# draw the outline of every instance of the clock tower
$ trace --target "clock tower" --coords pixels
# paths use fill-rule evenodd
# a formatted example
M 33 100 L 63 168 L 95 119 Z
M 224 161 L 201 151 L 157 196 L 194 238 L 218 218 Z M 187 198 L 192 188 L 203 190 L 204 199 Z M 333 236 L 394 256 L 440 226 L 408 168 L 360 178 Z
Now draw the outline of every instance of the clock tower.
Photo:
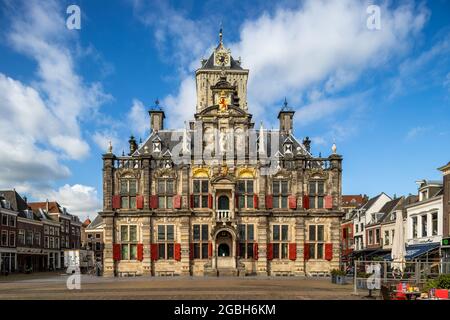
M 233 86 L 236 87 L 237 95 L 239 99 L 239 107 L 247 112 L 247 85 L 249 70 L 242 68 L 240 59 L 236 60 L 232 57 L 230 49 L 226 48 L 223 43 L 223 39 L 222 28 L 219 33 L 219 43 L 218 45 L 208 59 L 203 59 L 201 62 L 201 66 L 196 72 L 196 80 L 197 102 L 196 109 L 197 113 L 212 105 L 216 104 L 217 97 L 215 97 L 212 87 L 222 80 L 225 80 Z

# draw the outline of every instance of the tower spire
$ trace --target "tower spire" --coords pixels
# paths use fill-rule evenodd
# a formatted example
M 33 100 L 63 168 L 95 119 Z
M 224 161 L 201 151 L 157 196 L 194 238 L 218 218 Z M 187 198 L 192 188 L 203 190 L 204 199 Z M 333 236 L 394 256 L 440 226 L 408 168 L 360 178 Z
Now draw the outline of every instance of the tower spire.
M 223 43 L 223 26 L 221 21 L 220 25 L 219 36 L 219 40 L 221 46 Z

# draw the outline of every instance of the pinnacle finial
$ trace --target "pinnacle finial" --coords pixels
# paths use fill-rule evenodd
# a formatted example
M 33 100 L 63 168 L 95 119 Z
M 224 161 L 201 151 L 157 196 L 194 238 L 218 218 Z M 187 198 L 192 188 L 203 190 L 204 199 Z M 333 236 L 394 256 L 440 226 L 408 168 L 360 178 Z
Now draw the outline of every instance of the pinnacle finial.
M 220 44 L 224 43 L 223 42 L 223 26 L 222 21 L 220 24 L 219 37 Z
M 112 150 L 113 148 L 111 140 L 110 139 L 108 149 L 108 153 L 112 154 Z

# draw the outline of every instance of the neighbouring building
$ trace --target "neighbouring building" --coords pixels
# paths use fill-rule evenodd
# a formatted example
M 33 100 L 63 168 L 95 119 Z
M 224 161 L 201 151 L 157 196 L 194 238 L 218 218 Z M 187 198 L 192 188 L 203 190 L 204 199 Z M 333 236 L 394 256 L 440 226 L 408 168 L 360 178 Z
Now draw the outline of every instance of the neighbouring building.
M 375 197 L 370 199 L 361 207 L 352 211 L 353 213 L 352 220 L 353 218 L 353 232 L 354 250 L 352 254 L 352 258 L 363 259 L 369 253 L 374 250 L 367 247 L 368 243 L 366 238 L 367 234 L 365 229 L 367 225 L 371 224 L 376 217 L 377 217 L 376 213 L 380 212 L 381 208 L 388 202 L 392 200 L 390 197 L 383 192 Z
M 346 213 L 348 213 L 363 206 L 369 199 L 367 195 L 343 195 L 342 198 L 342 210 Z
M 130 148 L 128 155 L 114 155 L 111 145 L 103 157 L 103 209 L 100 213 L 104 224 L 104 276 L 129 274 L 164 275 L 322 275 L 339 268 L 340 250 L 340 222 L 343 212 L 341 208 L 342 160 L 334 144 L 329 157 L 315 157 L 311 152 L 311 142 L 306 136 L 301 143 L 293 134 L 293 110 L 285 101 L 278 114 L 280 129 L 255 128 L 247 101 L 247 82 L 249 70 L 243 68 L 240 60 L 235 60 L 224 45 L 221 36 L 219 44 L 209 58 L 201 61 L 201 66 L 196 72 L 197 104 L 193 120 L 182 130 L 166 130 L 164 121 L 166 114 L 158 104 L 150 112 L 150 136 L 140 145 L 132 136 L 129 140 Z
M 7 274 L 15 271 L 17 267 L 17 251 L 16 246 L 17 224 L 17 212 L 12 209 L 10 201 L 0 192 L 0 274 Z
M 442 215 L 443 219 L 442 226 L 443 230 L 443 237 L 441 247 L 441 254 L 444 265 L 446 272 L 450 273 L 450 162 L 445 165 L 439 168 L 443 175 L 443 200 L 442 198 L 443 206 L 443 211 Z
M 104 224 L 101 216 L 97 215 L 95 219 L 87 226 L 85 230 L 86 236 L 87 249 L 94 251 L 94 257 L 97 262 L 103 262 L 104 237 L 104 229 L 105 225 Z
M 28 205 L 34 212 L 42 212 L 44 213 L 53 220 L 59 223 L 59 262 L 55 264 L 62 269 L 64 266 L 64 251 L 71 249 L 81 249 L 81 226 L 82 224 L 77 216 L 69 214 L 66 209 L 54 201 L 47 201 L 45 202 L 38 202 L 28 203 Z
M 440 255 L 439 251 L 443 234 L 443 185 L 441 181 L 417 180 L 418 188 L 418 201 L 410 205 L 406 206 L 407 218 L 407 230 L 406 235 L 407 247 L 407 251 L 415 251 L 418 258 L 420 253 L 421 260 L 438 260 Z M 407 252 L 407 257 L 412 254 Z
M 89 225 L 90 225 L 92 221 L 88 218 L 82 223 L 81 230 L 81 248 L 86 249 L 88 249 L 88 242 L 86 230 Z
M 342 195 L 342 209 L 345 213 L 341 223 L 341 269 L 345 270 L 351 266 L 352 262 L 350 258 L 354 249 L 354 231 L 353 216 L 355 215 L 355 211 L 364 205 L 368 201 L 368 197 L 365 195 Z

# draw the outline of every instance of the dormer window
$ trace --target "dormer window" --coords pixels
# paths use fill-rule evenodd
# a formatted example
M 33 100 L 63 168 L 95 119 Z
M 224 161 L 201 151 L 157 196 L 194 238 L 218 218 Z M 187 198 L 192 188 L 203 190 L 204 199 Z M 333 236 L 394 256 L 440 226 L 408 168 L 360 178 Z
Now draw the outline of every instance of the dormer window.
M 284 153 L 291 154 L 292 152 L 292 144 L 288 143 L 287 142 L 284 146 Z
M 161 152 L 161 142 L 159 141 L 154 141 L 153 144 L 153 152 Z
M 423 190 L 425 191 L 421 191 L 421 201 L 427 200 L 428 196 L 428 190 Z

